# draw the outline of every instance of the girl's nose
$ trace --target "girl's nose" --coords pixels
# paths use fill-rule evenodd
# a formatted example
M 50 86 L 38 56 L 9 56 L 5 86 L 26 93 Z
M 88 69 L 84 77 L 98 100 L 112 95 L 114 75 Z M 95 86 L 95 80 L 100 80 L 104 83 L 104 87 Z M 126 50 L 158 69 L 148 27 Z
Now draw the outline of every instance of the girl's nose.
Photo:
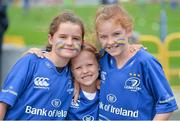
M 87 73 L 88 71 L 89 70 L 85 67 L 83 67 L 82 70 L 83 73 Z
M 68 39 L 67 37 L 66 44 L 68 45 L 72 45 L 73 43 L 73 41 L 71 37 L 69 37 Z

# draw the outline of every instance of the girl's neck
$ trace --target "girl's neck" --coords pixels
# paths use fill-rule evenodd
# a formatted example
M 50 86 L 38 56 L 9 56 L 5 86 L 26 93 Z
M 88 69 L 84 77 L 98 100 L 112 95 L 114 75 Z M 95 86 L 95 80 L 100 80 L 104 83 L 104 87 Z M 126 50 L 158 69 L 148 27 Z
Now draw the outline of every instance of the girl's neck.
M 120 55 L 115 57 L 115 58 L 117 65 L 118 68 L 122 68 L 131 57 L 135 55 L 134 54 L 137 52 L 131 52 L 130 50 L 130 46 L 132 45 L 127 44 L 126 46 Z
M 82 90 L 89 93 L 93 93 L 97 91 L 96 84 L 97 83 L 94 83 L 89 86 L 81 85 L 80 83 L 80 86 L 81 90 Z
M 52 52 L 45 53 L 45 57 L 52 61 L 55 66 L 58 67 L 65 67 L 68 63 L 70 60 L 70 59 L 65 58 L 58 56 L 51 51 Z

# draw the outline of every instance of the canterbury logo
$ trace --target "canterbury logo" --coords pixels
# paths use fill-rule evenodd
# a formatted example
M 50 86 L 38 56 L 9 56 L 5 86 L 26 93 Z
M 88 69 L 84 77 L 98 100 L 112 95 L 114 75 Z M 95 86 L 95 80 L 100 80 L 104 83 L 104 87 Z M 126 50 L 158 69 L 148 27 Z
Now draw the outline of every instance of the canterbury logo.
M 34 80 L 35 89 L 36 88 L 40 88 L 49 89 L 49 83 L 48 82 L 49 78 L 41 77 L 36 77 Z

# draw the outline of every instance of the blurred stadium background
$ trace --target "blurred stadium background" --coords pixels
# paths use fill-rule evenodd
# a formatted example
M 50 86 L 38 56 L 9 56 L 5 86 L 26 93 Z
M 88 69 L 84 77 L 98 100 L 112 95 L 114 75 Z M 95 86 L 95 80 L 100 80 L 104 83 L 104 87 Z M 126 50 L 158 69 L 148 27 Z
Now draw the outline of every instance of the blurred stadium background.
M 65 9 L 69 9 L 71 10 L 82 18 L 85 24 L 86 28 L 86 40 L 90 41 L 90 42 L 95 44 L 94 26 L 94 22 L 95 12 L 98 6 L 100 6 L 102 2 L 97 0 L 36 0 L 29 0 L 27 5 L 23 2 L 28 0 L 6 0 L 10 2 L 8 2 L 8 7 L 9 27 L 7 33 L 6 31 L 5 43 L 12 43 L 29 46 L 36 47 L 43 47 L 47 42 L 47 34 L 49 25 L 53 17 L 57 15 L 61 11 Z M 166 36 L 170 35 L 174 33 L 180 32 L 180 6 L 178 6 L 180 0 L 119 0 L 119 3 L 123 5 L 129 12 L 134 18 L 134 22 L 135 24 L 134 29 L 134 33 L 135 39 L 138 39 L 145 35 L 150 35 L 159 39 L 152 39 L 159 42 L 165 40 L 161 40 L 162 32 Z M 180 69 L 180 56 L 177 57 L 172 57 L 168 58 L 169 66 L 166 68 L 173 68 Z M 168 76 L 171 84 L 175 86 L 180 85 L 180 70 L 176 70 L 175 74 L 171 74 L 174 76 Z M 153 43 L 143 42 L 146 47 L 148 47 L 148 51 L 154 53 L 158 53 L 158 49 L 162 46 L 166 45 L 160 45 L 160 47 Z M 176 37 L 177 41 L 172 42 L 169 46 L 168 50 L 180 50 L 180 38 Z M 162 19 L 166 19 L 165 27 L 164 32 L 161 31 L 162 17 L 164 10 L 166 16 Z M 176 5 L 172 5 L 171 1 L 177 1 Z M 180 55 L 179 53 L 175 53 L 175 55 Z M 162 56 L 161 54 L 158 56 Z M 108 1 L 114 1 L 110 0 Z
M 5 35 L 4 44 L 4 49 L 6 53 L 2 56 L 9 59 L 4 61 L 3 68 L 7 68 L 3 73 L 4 76 L 9 69 L 12 64 L 14 64 L 18 57 L 20 57 L 22 52 L 28 48 L 33 47 L 37 47 L 44 48 L 47 43 L 47 38 L 48 28 L 51 21 L 54 16 L 58 15 L 59 12 L 65 9 L 69 9 L 81 17 L 85 24 L 86 30 L 86 34 L 85 38 L 90 42 L 95 45 L 97 45 L 95 38 L 94 24 L 95 12 L 98 7 L 104 2 L 113 2 L 113 0 L 61 0 L 6 0 L 8 7 L 9 28 Z M 176 93 L 178 104 L 180 101 L 180 37 L 180 0 L 118 0 L 119 4 L 122 4 L 123 7 L 127 9 L 134 19 L 134 37 L 132 41 L 136 43 L 143 43 L 143 45 L 147 47 L 149 51 L 155 55 L 161 62 L 165 70 L 167 76 L 173 89 Z M 179 114 L 175 113 L 172 119 L 180 119 Z M 10 49 L 14 51 L 9 51 L 9 45 L 16 49 Z M 5 67 L 9 64 L 9 68 Z M 11 57 L 14 56 L 14 59 Z

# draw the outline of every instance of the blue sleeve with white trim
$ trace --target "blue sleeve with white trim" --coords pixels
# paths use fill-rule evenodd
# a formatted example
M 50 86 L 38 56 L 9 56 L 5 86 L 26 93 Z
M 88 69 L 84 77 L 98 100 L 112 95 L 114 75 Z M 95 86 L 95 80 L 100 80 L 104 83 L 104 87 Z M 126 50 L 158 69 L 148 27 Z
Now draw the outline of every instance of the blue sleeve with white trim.
M 177 109 L 177 104 L 175 100 L 175 98 L 169 84 L 167 79 L 166 78 L 163 70 L 161 65 L 156 59 L 152 57 L 153 58 L 148 59 L 146 65 L 146 77 L 149 87 L 149 88 L 152 93 L 152 97 L 153 95 L 156 105 L 156 113 L 163 113 L 172 112 Z
M 32 60 L 33 55 L 28 55 L 22 58 L 18 61 L 17 62 L 13 67 L 7 77 L 5 81 L 4 82 L 2 89 L 0 93 L 0 101 L 1 101 L 8 104 L 8 105 L 13 106 L 17 100 L 18 98 L 23 92 L 27 86 L 32 77 L 33 69 L 34 64 Z

